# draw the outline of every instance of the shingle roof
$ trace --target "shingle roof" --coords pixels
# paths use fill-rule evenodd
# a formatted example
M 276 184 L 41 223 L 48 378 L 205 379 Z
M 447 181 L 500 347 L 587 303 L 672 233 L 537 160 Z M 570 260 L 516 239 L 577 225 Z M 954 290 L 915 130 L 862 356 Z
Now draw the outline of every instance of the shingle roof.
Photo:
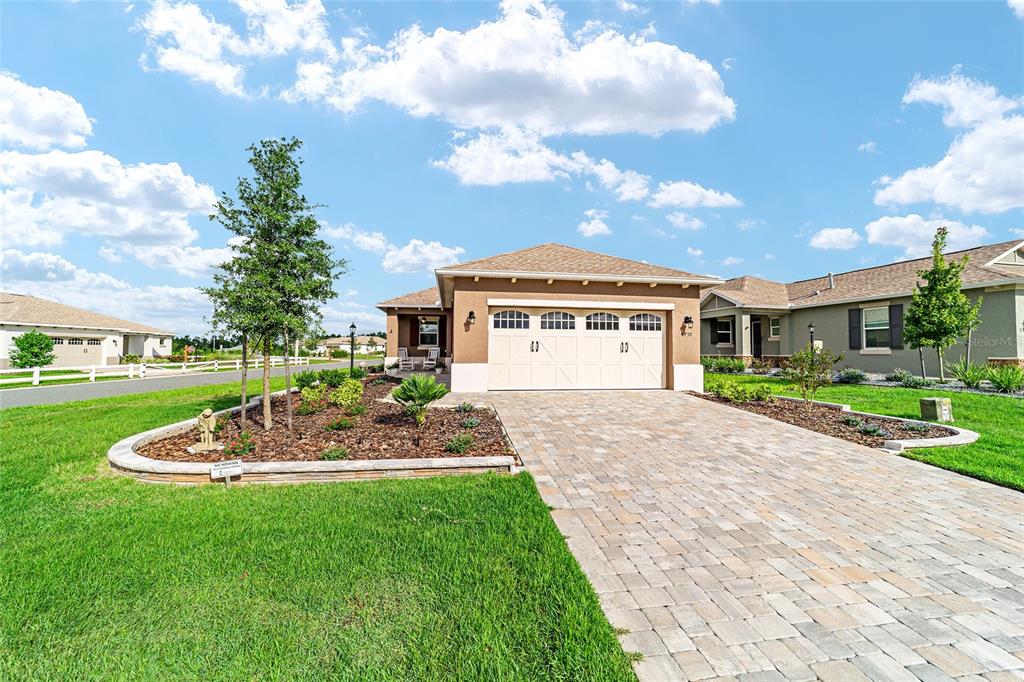
M 918 281 L 917 272 L 930 266 L 930 257 L 905 261 L 833 275 L 834 286 L 830 287 L 828 275 L 784 284 L 751 277 L 734 278 L 719 287 L 711 288 L 710 293 L 720 292 L 727 298 L 736 301 L 739 305 L 752 307 L 776 305 L 788 305 L 795 308 L 887 296 L 905 295 L 911 292 Z M 1022 243 L 1016 240 L 964 250 L 946 253 L 947 258 L 960 258 L 965 255 L 970 259 L 962 275 L 962 282 L 967 286 L 1007 279 L 1024 277 L 1024 266 L 1012 265 L 985 265 Z
M 441 307 L 440 296 L 438 287 L 434 286 L 425 289 L 400 296 L 381 302 L 376 305 L 380 308 L 389 307 Z
M 683 278 L 713 282 L 715 279 L 679 270 L 602 254 L 555 243 L 549 243 L 439 269 L 442 273 L 473 272 L 531 274 L 553 274 L 665 278 Z
M 173 332 L 134 322 L 121 319 L 32 296 L 4 292 L 0 292 L 0 320 L 19 324 L 79 327 L 116 330 L 123 332 L 173 336 Z

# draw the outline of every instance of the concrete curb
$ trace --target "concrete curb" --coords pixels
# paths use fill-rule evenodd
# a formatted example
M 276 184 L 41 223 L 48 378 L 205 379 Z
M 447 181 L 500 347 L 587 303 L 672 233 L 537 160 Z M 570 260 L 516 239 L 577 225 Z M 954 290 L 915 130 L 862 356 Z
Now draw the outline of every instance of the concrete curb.
M 954 431 L 954 435 L 940 438 L 925 438 L 897 440 L 885 440 L 881 449 L 887 452 L 898 453 L 907 449 L 956 446 L 969 444 L 978 440 L 979 434 L 971 430 L 960 428 L 948 423 L 937 423 L 857 411 L 853 411 L 850 405 L 818 401 L 811 401 L 817 404 L 851 415 L 903 422 L 908 423 L 935 425 Z M 802 399 L 785 396 L 772 396 L 776 399 L 793 402 L 803 402 Z
M 517 473 L 516 461 L 513 456 L 486 456 L 373 460 L 329 461 L 242 462 L 242 476 L 232 478 L 231 483 L 286 483 L 323 482 L 388 478 L 407 478 L 492 472 L 501 473 Z M 149 442 L 194 428 L 194 418 L 149 430 L 126 438 L 113 445 L 108 452 L 108 462 L 115 472 L 147 482 L 193 485 L 215 483 L 210 477 L 211 463 L 162 461 L 142 456 L 136 452 L 136 448 Z M 215 415 L 233 414 L 241 410 L 238 406 L 216 412 Z M 257 396 L 246 406 L 251 409 L 261 406 L 262 399 Z M 271 395 L 283 395 L 283 390 Z

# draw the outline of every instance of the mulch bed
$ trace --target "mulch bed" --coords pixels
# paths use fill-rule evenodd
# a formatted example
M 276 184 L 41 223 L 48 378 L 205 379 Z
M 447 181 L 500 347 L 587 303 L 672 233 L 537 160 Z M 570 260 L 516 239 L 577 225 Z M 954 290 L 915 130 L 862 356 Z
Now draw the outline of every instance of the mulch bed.
M 347 408 L 329 405 L 321 411 L 307 415 L 296 414 L 302 401 L 296 393 L 291 396 L 293 408 L 293 432 L 289 434 L 286 427 L 286 404 L 284 395 L 272 398 L 273 429 L 266 431 L 262 428 L 262 407 L 248 410 L 248 428 L 255 450 L 239 459 L 254 462 L 287 461 L 318 461 L 325 450 L 342 446 L 348 450 L 348 460 L 398 459 L 474 456 L 515 455 L 493 410 L 480 407 L 467 415 L 448 408 L 429 408 L 424 426 L 418 427 L 401 405 L 382 401 L 398 383 L 387 377 L 383 383 L 373 383 L 379 377 L 371 377 L 364 381 L 363 403 L 367 411 L 357 416 L 350 416 Z M 222 451 L 191 453 L 186 449 L 198 441 L 198 430 L 191 431 L 148 443 L 136 449 L 139 454 L 154 459 L 185 462 L 213 462 L 233 459 Z M 228 443 L 240 434 L 239 418 L 237 414 L 229 418 L 221 417 L 223 427 L 216 436 L 217 442 Z M 468 451 L 461 455 L 448 452 L 444 447 L 449 440 L 462 433 L 471 433 L 475 442 Z M 349 417 L 354 423 L 353 429 L 329 430 L 324 427 L 341 417 Z M 469 416 L 479 419 L 481 423 L 471 430 L 460 425 Z
M 899 440 L 946 437 L 956 434 L 951 430 L 924 422 L 919 422 L 928 425 L 928 431 L 914 431 L 907 428 L 905 422 L 883 418 L 855 416 L 865 424 L 876 426 L 888 432 L 889 436 L 883 437 L 864 434 L 859 431 L 859 427 L 846 424 L 842 420 L 850 414 L 816 404 L 810 404 L 810 413 L 803 403 L 786 400 L 760 401 L 751 401 L 743 403 L 735 403 L 710 394 L 691 393 L 701 398 L 765 416 L 803 428 L 845 440 L 880 449 L 886 440 Z

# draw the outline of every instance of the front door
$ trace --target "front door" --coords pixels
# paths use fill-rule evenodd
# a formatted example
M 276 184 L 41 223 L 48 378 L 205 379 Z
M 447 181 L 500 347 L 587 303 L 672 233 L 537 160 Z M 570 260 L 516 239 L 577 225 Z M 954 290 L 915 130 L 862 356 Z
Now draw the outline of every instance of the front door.
M 752 353 L 753 357 L 758 358 L 762 357 L 762 323 L 761 318 L 752 319 L 751 326 L 751 331 Z

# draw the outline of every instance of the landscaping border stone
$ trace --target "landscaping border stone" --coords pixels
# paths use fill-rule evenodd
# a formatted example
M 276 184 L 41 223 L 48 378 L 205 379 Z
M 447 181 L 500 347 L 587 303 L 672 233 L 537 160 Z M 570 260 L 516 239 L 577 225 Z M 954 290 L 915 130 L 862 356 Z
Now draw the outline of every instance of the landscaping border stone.
M 410 459 L 327 461 L 242 462 L 242 475 L 231 479 L 231 484 L 324 482 L 389 478 L 409 478 L 494 472 L 505 474 L 517 473 L 516 459 L 512 456 L 486 456 L 482 457 L 453 457 Z M 189 485 L 221 483 L 210 478 L 211 463 L 165 461 L 144 457 L 136 452 L 137 447 L 154 440 L 195 428 L 195 419 L 189 419 L 130 436 L 113 445 L 108 452 L 108 463 L 115 472 L 147 482 Z M 217 416 L 239 412 L 241 408 L 237 406 L 216 412 Z M 262 397 L 255 397 L 247 407 L 253 409 L 261 405 Z M 272 395 L 282 395 L 283 390 Z

